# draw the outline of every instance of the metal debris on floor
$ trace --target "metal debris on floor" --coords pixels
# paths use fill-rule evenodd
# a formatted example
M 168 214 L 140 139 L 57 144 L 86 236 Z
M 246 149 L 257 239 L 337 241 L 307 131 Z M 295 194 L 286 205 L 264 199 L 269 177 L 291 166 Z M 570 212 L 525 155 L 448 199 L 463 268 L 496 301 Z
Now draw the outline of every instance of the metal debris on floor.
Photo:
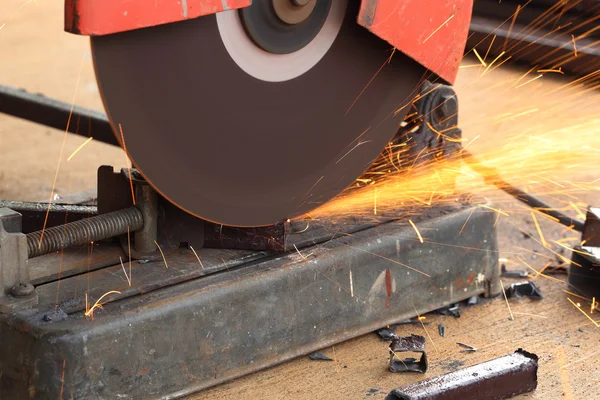
M 440 336 L 443 337 L 445 336 L 445 325 L 442 323 L 441 322 L 438 326 L 438 331 Z
M 376 332 L 382 340 L 388 341 L 393 339 L 397 337 L 395 334 L 396 327 L 388 326 L 390 327 L 383 328 L 376 331 Z
M 476 295 L 471 297 L 467 300 L 467 306 L 473 306 L 479 304 L 481 300 L 480 296 Z
M 478 349 L 470 345 L 464 343 L 458 342 L 457 343 L 458 345 L 464 348 L 465 349 L 460 351 L 463 353 L 467 353 L 474 352 L 478 351 Z
M 334 360 L 321 353 L 317 352 L 315 352 L 307 356 L 309 359 L 315 361 L 334 361 Z
M 431 323 L 429 322 L 425 322 L 424 319 L 426 318 L 422 317 L 420 318 L 422 319 L 417 318 L 413 318 L 403 321 L 400 322 L 394 325 L 421 325 L 421 324 L 425 325 L 429 325 Z
M 517 395 L 534 391 L 537 387 L 538 356 L 518 348 L 514 353 L 466 368 L 401 387 L 393 390 L 386 399 L 391 400 L 447 400 L 473 398 L 500 399 L 508 399 Z
M 529 276 L 528 271 L 524 270 L 507 270 L 505 264 L 501 264 L 501 275 L 502 277 L 511 278 L 526 278 Z
M 458 318 L 460 317 L 460 305 L 459 303 L 455 303 L 446 307 L 441 308 L 435 311 L 434 312 L 434 313 L 442 315 L 451 316 Z
M 507 298 L 512 298 L 514 297 L 519 298 L 525 296 L 531 299 L 536 300 L 542 299 L 543 297 L 538 287 L 531 281 L 522 281 L 524 282 L 513 283 L 506 292 Z
M 425 337 L 411 334 L 410 336 L 404 337 L 398 337 L 392 340 L 389 347 L 390 359 L 389 368 L 391 372 L 413 372 L 426 373 L 428 366 L 425 348 Z M 403 352 L 420 353 L 420 359 L 416 361 L 416 358 L 401 358 L 401 353 L 405 353 Z

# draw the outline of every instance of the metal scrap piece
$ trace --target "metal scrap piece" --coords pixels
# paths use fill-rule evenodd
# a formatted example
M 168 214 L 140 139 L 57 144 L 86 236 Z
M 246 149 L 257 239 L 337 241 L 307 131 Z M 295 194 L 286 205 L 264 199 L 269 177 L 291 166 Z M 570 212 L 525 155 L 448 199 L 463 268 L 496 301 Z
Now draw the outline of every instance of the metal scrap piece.
M 456 318 L 460 318 L 460 310 L 459 312 L 460 307 L 459 303 L 457 303 L 439 309 L 434 312 L 441 315 L 443 315 L 452 316 Z
M 524 270 L 507 270 L 505 265 L 503 263 L 501 266 L 501 275 L 502 277 L 513 278 L 525 278 L 529 276 L 529 275 L 528 271 Z
M 510 398 L 523 393 L 534 391 L 537 387 L 537 381 L 538 359 L 537 355 L 530 353 L 519 348 L 516 352 L 508 355 L 453 372 L 428 379 L 395 389 L 388 395 L 387 400 L 435 400 L 442 399 L 446 400 L 475 398 L 480 399 L 492 399 L 497 400 Z
M 389 347 L 390 357 L 390 361 L 389 368 L 391 372 L 416 372 L 425 373 L 428 367 L 425 349 L 425 337 L 411 334 L 411 336 L 405 337 L 398 337 L 392 340 Z M 399 353 L 404 352 L 422 353 L 418 361 L 414 358 L 401 359 Z
M 309 359 L 315 361 L 334 361 L 334 360 L 321 353 L 317 352 L 311 353 L 313 354 L 308 355 Z
M 472 306 L 476 305 L 480 303 L 481 299 L 479 295 L 478 295 L 470 297 L 467 301 L 467 306 Z
M 461 352 L 476 352 L 478 349 L 474 347 L 464 343 L 458 342 L 457 343 L 458 345 L 464 348 L 465 348 L 465 350 L 461 350 Z
M 399 337 L 394 333 L 396 328 L 397 327 L 388 327 L 377 330 L 376 332 L 380 337 L 383 340 L 394 340 L 392 339 Z
M 543 298 L 541 292 L 537 286 L 531 281 L 522 281 L 524 282 L 513 283 L 510 287 L 506 292 L 507 298 L 526 296 L 534 300 L 538 300 Z
M 442 323 L 441 322 L 438 326 L 438 331 L 440 336 L 443 337 L 445 336 L 445 325 Z

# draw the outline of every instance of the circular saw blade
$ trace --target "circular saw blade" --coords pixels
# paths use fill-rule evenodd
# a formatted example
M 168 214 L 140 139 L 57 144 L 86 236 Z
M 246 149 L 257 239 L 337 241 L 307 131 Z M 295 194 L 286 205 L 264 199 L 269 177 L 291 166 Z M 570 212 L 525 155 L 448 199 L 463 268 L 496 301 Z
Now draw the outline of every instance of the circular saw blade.
M 107 113 L 119 140 L 121 127 L 128 155 L 147 181 L 164 197 L 190 214 L 220 224 L 245 227 L 269 225 L 307 213 L 340 193 L 365 171 L 394 135 L 408 108 L 396 112 L 412 98 L 423 71 L 420 66 L 402 54 L 391 55 L 391 47 L 355 23 L 358 7 L 336 0 L 333 4 L 344 4 L 343 10 L 332 6 L 332 14 L 324 26 L 321 42 L 303 49 L 304 54 L 286 54 L 268 64 L 275 69 L 270 76 L 268 68 L 258 68 L 260 60 L 243 60 L 244 54 L 234 49 L 241 42 L 235 35 L 236 11 L 112 35 L 92 38 L 92 49 L 98 84 Z

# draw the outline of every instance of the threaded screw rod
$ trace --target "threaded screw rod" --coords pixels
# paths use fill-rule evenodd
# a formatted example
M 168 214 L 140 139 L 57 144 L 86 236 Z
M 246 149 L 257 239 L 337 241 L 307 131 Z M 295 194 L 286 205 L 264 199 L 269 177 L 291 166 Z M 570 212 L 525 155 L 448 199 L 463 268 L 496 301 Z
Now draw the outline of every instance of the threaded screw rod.
M 97 241 L 120 235 L 128 232 L 128 229 L 132 233 L 142 228 L 144 223 L 142 213 L 135 207 L 129 208 L 92 217 L 50 228 L 44 230 L 42 235 L 42 231 L 38 231 L 27 234 L 28 256 L 30 258 L 36 257 L 54 252 L 73 246 L 84 245 L 92 241 Z

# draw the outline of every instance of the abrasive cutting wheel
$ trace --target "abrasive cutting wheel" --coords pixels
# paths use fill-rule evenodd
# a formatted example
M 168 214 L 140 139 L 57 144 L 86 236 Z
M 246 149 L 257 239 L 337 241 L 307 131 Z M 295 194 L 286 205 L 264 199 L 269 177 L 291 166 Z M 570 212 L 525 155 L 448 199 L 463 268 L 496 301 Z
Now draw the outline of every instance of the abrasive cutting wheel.
M 116 132 L 122 127 L 126 148 L 134 164 L 157 191 L 182 209 L 201 218 L 226 225 L 259 226 L 271 224 L 306 213 L 329 200 L 352 183 L 380 153 L 395 133 L 408 108 L 395 112 L 411 100 L 423 71 L 419 64 L 398 53 L 382 68 L 391 55 L 390 46 L 357 24 L 358 0 L 255 0 L 250 7 L 176 23 L 92 38 L 92 49 L 98 82 L 106 110 Z

